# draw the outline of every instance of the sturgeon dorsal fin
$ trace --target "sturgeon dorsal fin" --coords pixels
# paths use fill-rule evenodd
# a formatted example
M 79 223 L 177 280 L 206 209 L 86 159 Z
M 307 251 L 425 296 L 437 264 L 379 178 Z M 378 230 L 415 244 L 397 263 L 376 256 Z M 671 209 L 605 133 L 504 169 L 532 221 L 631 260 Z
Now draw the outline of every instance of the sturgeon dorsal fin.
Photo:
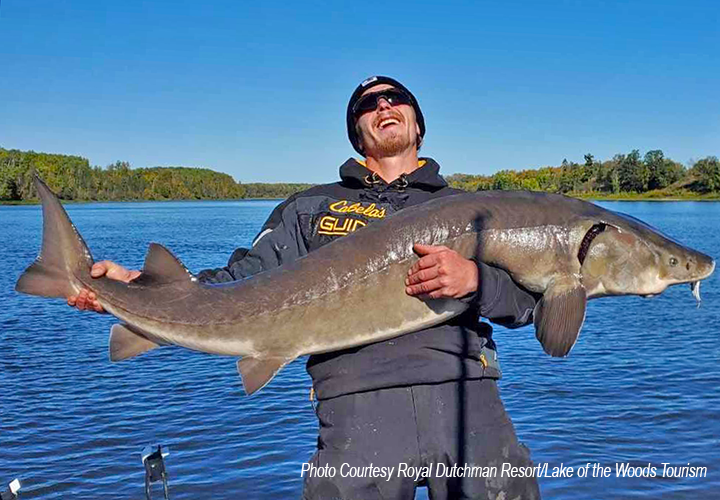
M 587 299 L 586 291 L 577 278 L 570 277 L 554 281 L 545 292 L 542 299 L 537 303 L 534 313 L 534 323 L 536 330 L 536 337 L 541 343 L 546 353 L 556 357 L 567 356 L 577 340 L 585 318 Z
M 185 281 L 191 283 L 192 275 L 188 270 L 171 252 L 161 245 L 156 243 L 151 243 L 146 257 L 141 275 L 132 282 L 135 284 L 165 284 Z

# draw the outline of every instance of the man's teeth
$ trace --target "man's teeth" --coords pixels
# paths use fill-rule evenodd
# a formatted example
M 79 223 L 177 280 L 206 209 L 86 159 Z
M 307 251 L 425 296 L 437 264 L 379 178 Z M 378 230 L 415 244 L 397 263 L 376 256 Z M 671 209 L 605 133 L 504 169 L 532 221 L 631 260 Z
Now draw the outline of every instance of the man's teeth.
M 379 128 L 383 128 L 390 125 L 395 124 L 399 124 L 398 120 L 394 118 L 389 118 L 382 120 L 379 124 Z

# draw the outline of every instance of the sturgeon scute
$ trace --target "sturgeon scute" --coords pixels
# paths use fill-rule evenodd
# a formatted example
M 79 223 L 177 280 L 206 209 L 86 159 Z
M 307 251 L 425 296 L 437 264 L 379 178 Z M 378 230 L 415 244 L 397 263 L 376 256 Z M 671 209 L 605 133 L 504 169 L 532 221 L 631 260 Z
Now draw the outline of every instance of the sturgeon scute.
M 404 276 L 417 259 L 412 244 L 445 245 L 467 258 L 474 258 L 507 271 L 517 284 L 540 297 L 533 314 L 536 335 L 546 352 L 554 356 L 566 356 L 575 343 L 584 321 L 587 300 L 601 296 L 630 295 L 653 296 L 675 284 L 690 283 L 694 297 L 699 300 L 699 282 L 713 272 L 715 265 L 713 258 L 684 246 L 637 219 L 579 200 L 549 193 L 492 191 L 461 194 L 442 198 L 404 210 L 338 240 L 286 265 L 234 283 L 212 285 L 200 283 L 166 248 L 151 243 L 141 275 L 128 284 L 105 278 L 91 278 L 92 255 L 53 192 L 36 176 L 35 184 L 43 206 L 43 233 L 41 254 L 17 281 L 16 291 L 40 296 L 67 298 L 86 288 L 94 292 L 105 309 L 123 322 L 110 330 L 110 360 L 120 361 L 163 345 L 176 345 L 207 353 L 242 356 L 237 365 L 248 395 L 262 388 L 285 364 L 302 355 L 332 351 L 388 339 L 443 322 L 463 312 L 469 306 L 455 299 L 422 300 L 405 294 Z

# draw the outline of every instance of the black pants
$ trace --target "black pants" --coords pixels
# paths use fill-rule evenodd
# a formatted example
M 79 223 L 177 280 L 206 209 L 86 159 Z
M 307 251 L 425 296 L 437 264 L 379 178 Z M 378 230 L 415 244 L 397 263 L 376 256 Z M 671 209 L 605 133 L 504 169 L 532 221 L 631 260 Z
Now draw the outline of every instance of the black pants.
M 528 449 L 518 442 L 513 426 L 502 405 L 494 379 L 479 379 L 467 381 L 386 389 L 343 396 L 319 402 L 317 408 L 320 425 L 319 448 L 309 463 L 316 468 L 335 468 L 334 477 L 321 477 L 305 474 L 303 499 L 308 500 L 413 500 L 417 485 L 427 485 L 431 500 L 458 499 L 517 499 L 528 500 L 541 498 L 536 478 L 501 477 L 502 464 L 510 464 L 514 467 L 532 467 Z M 490 477 L 459 477 L 461 473 L 446 473 L 454 465 L 476 467 L 496 467 L 497 473 Z M 371 464 L 375 467 L 395 467 L 390 477 L 361 477 Z M 411 470 L 402 464 L 412 467 L 429 467 L 429 477 L 404 477 Z M 405 474 L 400 473 L 400 467 L 404 468 Z

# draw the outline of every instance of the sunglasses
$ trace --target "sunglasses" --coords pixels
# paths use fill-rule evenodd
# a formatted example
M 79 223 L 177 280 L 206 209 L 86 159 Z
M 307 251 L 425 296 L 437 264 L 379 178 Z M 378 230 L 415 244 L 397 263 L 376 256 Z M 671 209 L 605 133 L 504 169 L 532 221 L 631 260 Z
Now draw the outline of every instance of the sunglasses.
M 362 96 L 352 107 L 353 114 L 356 118 L 360 115 L 367 112 L 373 111 L 377 108 L 380 98 L 384 99 L 393 107 L 401 104 L 410 105 L 412 104 L 411 98 L 405 93 L 397 89 L 387 89 L 379 92 L 371 93 Z

